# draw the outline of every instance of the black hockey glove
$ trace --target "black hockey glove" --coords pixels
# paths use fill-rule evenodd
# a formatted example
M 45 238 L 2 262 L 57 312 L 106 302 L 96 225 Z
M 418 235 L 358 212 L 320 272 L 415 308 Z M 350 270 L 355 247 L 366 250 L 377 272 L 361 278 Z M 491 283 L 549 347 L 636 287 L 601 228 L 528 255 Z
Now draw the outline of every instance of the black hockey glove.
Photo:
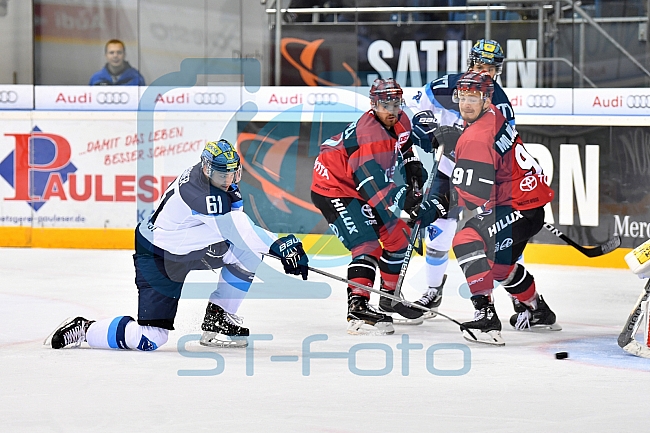
M 428 177 L 428 174 L 421 161 L 413 157 L 405 160 L 404 171 L 405 169 L 405 180 L 408 186 L 412 187 L 417 190 L 421 189 L 425 183 Z
M 434 194 L 432 197 L 427 200 L 422 202 L 418 207 L 414 209 L 409 213 L 413 222 L 420 222 L 421 227 L 426 227 L 438 219 L 438 218 L 446 216 L 449 208 L 449 202 L 446 196 Z
M 457 125 L 444 125 L 437 128 L 433 133 L 434 148 L 438 148 L 439 144 L 444 144 L 444 153 L 451 156 L 455 161 L 455 150 L 456 144 L 464 129 Z
M 412 129 L 410 137 L 415 145 L 419 146 L 424 152 L 431 153 L 437 147 L 437 143 L 434 148 L 434 144 L 432 138 L 432 134 L 438 126 L 433 113 L 431 110 L 425 110 L 414 115 L 412 122 Z
M 422 200 L 422 193 L 416 192 L 412 186 L 404 185 L 394 190 L 393 197 L 393 203 L 395 203 L 400 210 L 404 210 L 408 213 L 419 205 Z
M 307 280 L 308 274 L 308 257 L 304 251 L 301 242 L 292 234 L 278 239 L 270 246 L 269 254 L 277 257 L 281 259 L 284 268 L 285 274 L 301 275 L 303 280 Z

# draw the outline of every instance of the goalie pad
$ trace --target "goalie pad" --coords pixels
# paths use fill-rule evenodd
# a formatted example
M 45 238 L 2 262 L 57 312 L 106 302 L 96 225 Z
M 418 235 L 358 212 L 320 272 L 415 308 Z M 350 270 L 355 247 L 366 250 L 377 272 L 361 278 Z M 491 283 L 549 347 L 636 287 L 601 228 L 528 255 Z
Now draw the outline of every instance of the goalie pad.
M 633 272 L 635 274 L 640 278 L 650 278 L 650 239 L 639 246 L 635 248 L 625 256 L 625 261 Z
M 633 340 L 629 343 L 622 349 L 635 356 L 646 358 L 650 358 L 650 348 L 641 344 L 637 340 Z
M 643 344 L 650 353 L 650 317 L 648 313 L 650 309 L 650 301 L 642 301 L 641 304 L 641 310 L 645 318 L 643 330 Z
M 637 356 L 650 358 L 650 328 L 649 311 L 650 281 L 648 281 L 634 307 L 621 333 L 618 338 L 618 345 L 627 352 Z M 635 337 L 642 323 L 644 327 L 643 341 L 639 342 Z

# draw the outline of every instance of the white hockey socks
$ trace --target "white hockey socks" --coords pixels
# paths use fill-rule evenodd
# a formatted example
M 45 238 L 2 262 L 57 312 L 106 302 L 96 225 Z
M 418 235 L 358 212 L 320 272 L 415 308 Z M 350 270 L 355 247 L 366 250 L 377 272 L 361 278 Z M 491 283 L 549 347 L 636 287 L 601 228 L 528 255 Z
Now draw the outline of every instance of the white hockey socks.
M 167 343 L 169 330 L 151 326 L 141 326 L 129 316 L 119 316 L 112 319 L 106 319 L 94 322 L 88 329 L 86 333 L 86 339 L 89 345 L 94 348 L 115 349 L 130 349 L 146 351 L 152 351 Z
M 209 301 L 221 307 L 228 313 L 235 314 L 239 308 L 249 289 L 254 277 L 254 273 L 248 271 L 234 264 L 228 264 L 221 268 L 217 288 L 210 296 Z
M 453 238 L 459 221 L 452 219 L 440 219 L 426 228 L 426 279 L 428 287 L 438 287 L 442 285 L 444 276 L 448 265 L 449 257 L 449 250 L 451 249 Z

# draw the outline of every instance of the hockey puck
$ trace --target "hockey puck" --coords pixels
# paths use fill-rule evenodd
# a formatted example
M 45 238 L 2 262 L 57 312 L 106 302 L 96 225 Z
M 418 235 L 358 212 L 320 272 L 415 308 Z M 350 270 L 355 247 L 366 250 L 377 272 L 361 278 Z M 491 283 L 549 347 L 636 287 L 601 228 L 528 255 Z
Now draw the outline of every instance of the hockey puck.
M 555 355 L 556 359 L 560 360 L 563 359 L 567 359 L 568 357 L 568 353 L 566 352 L 556 352 Z

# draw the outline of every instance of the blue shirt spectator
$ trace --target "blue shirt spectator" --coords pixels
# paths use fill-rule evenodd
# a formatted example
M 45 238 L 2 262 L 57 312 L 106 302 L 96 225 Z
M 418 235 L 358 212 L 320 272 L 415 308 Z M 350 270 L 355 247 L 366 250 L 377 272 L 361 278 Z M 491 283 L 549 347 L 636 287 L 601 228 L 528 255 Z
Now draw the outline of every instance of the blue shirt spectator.
M 145 81 L 141 74 L 125 60 L 125 47 L 122 41 L 116 39 L 112 39 L 107 42 L 105 46 L 105 54 L 107 61 L 106 65 L 92 76 L 88 85 L 136 85 L 145 86 Z

